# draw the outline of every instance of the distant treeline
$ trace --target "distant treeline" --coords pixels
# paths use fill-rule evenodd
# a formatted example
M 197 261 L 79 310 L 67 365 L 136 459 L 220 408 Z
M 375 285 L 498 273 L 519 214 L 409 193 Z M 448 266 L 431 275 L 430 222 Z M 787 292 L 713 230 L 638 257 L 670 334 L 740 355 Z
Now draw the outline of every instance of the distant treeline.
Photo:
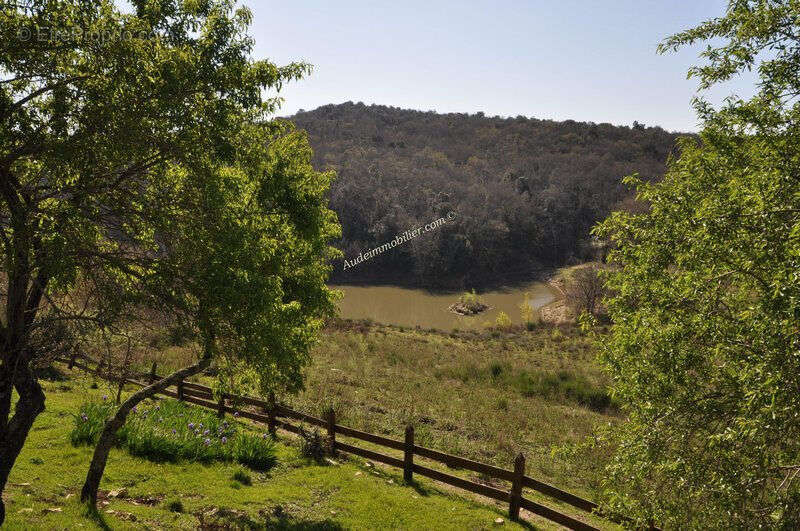
M 621 178 L 634 172 L 649 180 L 661 178 L 678 134 L 635 123 L 630 127 L 568 121 L 489 117 L 478 114 L 439 114 L 372 105 L 349 103 L 325 106 L 293 116 L 296 125 L 308 131 L 317 169 L 334 169 L 339 173 L 331 191 L 331 204 L 343 226 L 343 239 L 337 244 L 348 260 L 391 241 L 398 235 L 454 213 L 455 219 L 434 231 L 430 231 L 345 271 L 342 259 L 334 265 L 333 282 L 383 282 L 435 288 L 480 288 L 528 278 L 542 269 L 588 258 L 594 253 L 589 238 L 590 228 L 614 209 L 625 208 L 633 201 L 628 190 L 621 185 Z

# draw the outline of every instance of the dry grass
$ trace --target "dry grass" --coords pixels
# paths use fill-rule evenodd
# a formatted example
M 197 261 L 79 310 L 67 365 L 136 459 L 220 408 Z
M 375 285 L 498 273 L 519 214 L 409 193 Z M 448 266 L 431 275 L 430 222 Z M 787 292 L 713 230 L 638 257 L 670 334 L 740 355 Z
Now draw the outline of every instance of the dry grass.
M 617 421 L 621 416 L 609 402 L 604 375 L 596 363 L 594 344 L 573 325 L 538 325 L 529 330 L 519 327 L 471 332 L 440 332 L 379 325 L 362 321 L 338 321 L 327 327 L 306 371 L 306 389 L 297 396 L 278 396 L 299 411 L 320 415 L 329 406 L 335 407 L 338 422 L 352 427 L 401 439 L 406 423 L 415 424 L 417 444 L 508 468 L 519 451 L 526 454 L 529 474 L 591 498 L 596 474 L 604 458 L 582 454 L 579 462 L 570 462 L 553 455 L 552 449 L 583 440 L 600 424 Z M 148 371 L 151 358 L 157 360 L 160 374 L 190 362 L 195 350 L 190 342 L 174 341 L 174 333 L 167 328 L 148 340 L 153 347 L 150 358 L 136 368 Z
M 550 455 L 553 447 L 580 441 L 600 424 L 619 419 L 612 405 L 608 410 L 590 409 L 585 396 L 607 396 L 604 377 L 594 360 L 595 352 L 590 340 L 572 326 L 542 326 L 530 330 L 443 333 L 347 322 L 329 328 L 314 353 L 313 364 L 307 372 L 306 390 L 297 397 L 287 397 L 293 408 L 319 414 L 327 407 L 333 406 L 341 423 L 375 433 L 401 438 L 406 423 L 414 423 L 418 444 L 509 468 L 518 451 L 527 454 L 529 473 L 575 491 L 591 494 L 586 475 L 576 470 L 578 466 Z

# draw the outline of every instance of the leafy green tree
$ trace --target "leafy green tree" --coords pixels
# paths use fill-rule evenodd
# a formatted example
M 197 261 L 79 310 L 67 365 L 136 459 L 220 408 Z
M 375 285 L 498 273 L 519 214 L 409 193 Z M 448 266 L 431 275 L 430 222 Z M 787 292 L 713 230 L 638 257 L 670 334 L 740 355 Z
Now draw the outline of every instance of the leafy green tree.
M 37 415 L 44 409 L 45 396 L 33 369 L 76 347 L 98 330 L 114 330 L 152 310 L 193 328 L 203 349 L 198 362 L 148 388 L 137 400 L 178 378 L 201 370 L 223 351 L 258 369 L 263 385 L 298 386 L 301 366 L 321 317 L 332 308 L 331 293 L 324 286 L 329 251 L 325 242 L 338 231 L 334 215 L 326 209 L 324 197 L 331 175 L 313 172 L 306 138 L 285 125 L 267 122 L 280 100 L 267 96 L 310 70 L 304 63 L 280 67 L 250 58 L 253 42 L 247 31 L 251 15 L 232 0 L 134 0 L 132 11 L 120 12 L 112 1 L 50 1 L 3 10 L 0 14 L 0 266 L 3 313 L 0 323 L 0 491 Z M 84 498 L 92 499 L 106 459 L 98 447 L 84 490 Z M 104 444 L 113 438 L 113 428 L 133 405 L 129 400 L 109 422 Z
M 116 435 L 134 406 L 163 389 L 207 368 L 212 361 L 256 374 L 262 391 L 280 388 L 294 392 L 303 384 L 301 371 L 324 318 L 334 313 L 333 295 L 325 285 L 329 259 L 334 255 L 327 242 L 340 234 L 334 214 L 324 206 L 331 175 L 316 173 L 310 165 L 311 152 L 305 136 L 286 124 L 246 124 L 233 143 L 237 153 L 236 165 L 220 165 L 211 160 L 169 168 L 166 178 L 176 187 L 171 212 L 154 230 L 166 253 L 152 264 L 142 283 L 145 292 L 165 296 L 164 287 L 170 290 L 169 299 L 178 300 L 180 312 L 196 330 L 201 348 L 200 360 L 131 395 L 109 419 L 100 435 L 82 492 L 82 499 L 95 503 L 100 480 Z
M 616 212 L 596 230 L 616 245 L 609 258 L 618 265 L 607 276 L 613 294 L 607 305 L 614 324 L 602 356 L 612 375 L 617 398 L 625 404 L 628 420 L 610 432 L 616 449 L 605 483 L 608 507 L 643 522 L 654 521 L 668 528 L 722 529 L 793 528 L 800 526 L 800 237 L 800 61 L 800 3 L 793 1 L 731 1 L 725 15 L 667 39 L 660 49 L 664 51 L 708 39 L 719 45 L 703 52 L 709 63 L 691 70 L 705 88 L 756 65 L 760 76 L 758 95 L 749 100 L 731 99 L 719 110 L 698 99 L 696 105 L 705 123 L 699 139 L 684 139 L 662 183 L 646 184 L 630 178 L 649 207 L 645 213 Z

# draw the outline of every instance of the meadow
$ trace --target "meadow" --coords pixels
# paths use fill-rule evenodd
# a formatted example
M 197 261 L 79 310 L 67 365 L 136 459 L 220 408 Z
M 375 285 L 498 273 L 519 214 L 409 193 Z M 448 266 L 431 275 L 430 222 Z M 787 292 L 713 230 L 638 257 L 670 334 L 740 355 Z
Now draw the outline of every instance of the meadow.
M 32 433 L 13 470 L 4 497 L 9 514 L 4 529 L 14 530 L 41 529 L 261 529 L 322 530 L 391 528 L 402 529 L 490 529 L 500 525 L 509 529 L 521 529 L 530 524 L 518 525 L 507 520 L 506 507 L 452 493 L 424 480 L 413 485 L 403 485 L 402 472 L 386 470 L 359 459 L 314 460 L 303 457 L 298 439 L 281 435 L 271 446 L 274 461 L 266 471 L 257 471 L 229 459 L 195 459 L 186 455 L 178 459 L 161 459 L 149 452 L 134 456 L 127 444 L 113 451 L 101 487 L 97 512 L 89 511 L 77 500 L 93 449 L 86 444 L 72 445 L 71 437 L 86 411 L 85 403 L 101 403 L 106 390 L 92 377 L 65 371 L 65 377 L 42 381 L 48 395 L 47 409 L 36 421 Z M 263 436 L 263 427 L 228 417 L 232 431 L 255 437 Z M 163 409 L 167 401 L 158 401 L 139 408 L 151 411 L 148 423 L 157 404 Z M 184 412 L 193 420 L 209 413 L 190 408 Z M 148 432 L 148 426 L 138 426 L 130 431 Z M 551 529 L 545 521 L 534 523 Z M 171 416 L 163 420 L 170 426 Z
M 432 330 L 406 329 L 368 323 L 340 322 L 330 325 L 313 355 L 313 365 L 307 370 L 306 389 L 296 397 L 283 397 L 294 409 L 318 414 L 332 405 L 340 422 L 363 430 L 401 439 L 406 424 L 414 424 L 418 444 L 510 469 L 514 457 L 521 452 L 527 456 L 530 475 L 591 498 L 604 456 L 583 454 L 579 460 L 565 458 L 556 450 L 584 440 L 602 425 L 622 418 L 607 390 L 607 381 L 596 361 L 596 346 L 575 325 L 540 325 L 528 330 L 521 327 L 464 332 L 443 333 Z
M 305 372 L 305 389 L 297 395 L 278 395 L 278 400 L 299 411 L 321 416 L 327 408 L 333 407 L 341 424 L 402 440 L 406 424 L 414 424 L 418 444 L 509 469 L 517 453 L 526 454 L 530 475 L 592 499 L 605 456 L 591 453 L 569 458 L 560 450 L 585 440 L 604 424 L 617 422 L 623 418 L 607 389 L 607 379 L 596 361 L 596 345 L 574 324 L 538 324 L 527 328 L 515 327 L 446 332 L 381 325 L 366 321 L 335 320 L 328 324 Z M 158 346 L 157 363 L 165 370 L 190 356 L 186 346 L 176 346 L 175 336 L 165 329 L 152 341 Z
M 101 488 L 101 512 L 91 515 L 75 500 L 101 420 L 113 405 L 117 387 L 103 380 L 68 371 L 68 380 L 47 382 L 48 410 L 37 422 L 32 439 L 12 477 L 8 498 L 12 503 L 10 529 L 25 528 L 34 521 L 38 527 L 72 527 L 79 524 L 103 527 L 191 527 L 206 523 L 261 528 L 313 529 L 364 528 L 382 504 L 392 508 L 380 517 L 385 527 L 424 528 L 437 521 L 439 528 L 490 528 L 498 517 L 507 521 L 507 507 L 423 480 L 399 494 L 390 487 L 403 484 L 401 471 L 369 466 L 359 459 L 337 457 L 336 466 L 304 457 L 302 440 L 283 434 L 276 443 L 264 436 L 265 429 L 229 416 L 223 421 L 211 413 L 167 399 L 142 403 L 122 431 Z M 591 436 L 602 425 L 623 419 L 608 390 L 606 377 L 597 364 L 594 341 L 572 324 L 545 324 L 447 332 L 381 325 L 366 321 L 333 320 L 327 324 L 306 370 L 305 390 L 296 395 L 278 395 L 278 400 L 297 410 L 316 415 L 333 406 L 340 424 L 402 440 L 405 425 L 414 424 L 417 444 L 509 469 L 518 452 L 526 454 L 528 475 L 593 500 L 605 455 L 563 451 Z M 134 357 L 131 370 L 147 372 L 155 360 L 161 374 L 192 359 L 194 345 L 181 331 L 167 326 L 146 332 L 149 355 Z M 52 463 L 62 463 L 67 471 L 65 478 L 41 471 Z M 543 529 L 552 525 L 529 514 L 525 518 Z M 375 485 L 359 483 L 364 475 L 379 479 Z M 127 488 L 126 499 L 108 495 Z M 214 383 L 210 375 L 195 380 Z M 466 475 L 475 482 L 488 479 Z

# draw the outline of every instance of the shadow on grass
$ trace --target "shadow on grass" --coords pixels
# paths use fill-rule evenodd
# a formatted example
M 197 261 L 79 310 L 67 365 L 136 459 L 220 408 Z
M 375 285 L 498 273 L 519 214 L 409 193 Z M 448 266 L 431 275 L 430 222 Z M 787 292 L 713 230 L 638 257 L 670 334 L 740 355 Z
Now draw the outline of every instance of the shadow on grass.
M 199 521 L 198 529 L 204 530 L 219 529 L 275 530 L 300 531 L 340 531 L 344 529 L 342 525 L 330 519 L 317 520 L 297 519 L 286 513 L 282 507 L 278 506 L 268 512 L 263 510 L 259 514 L 264 519 L 258 520 L 254 519 L 247 514 L 241 511 L 222 508 L 211 517 L 202 513 L 196 513 Z
M 520 518 L 516 523 L 518 525 L 526 529 L 530 530 L 534 530 L 541 529 L 529 522 L 524 520 L 525 519 Z
M 419 483 L 417 480 L 413 480 L 410 482 L 403 482 L 403 485 L 413 488 L 418 495 L 425 497 L 429 497 L 432 489 L 427 488 Z
M 96 507 L 88 503 L 84 504 L 84 514 L 87 518 L 91 520 L 101 529 L 105 531 L 110 531 L 111 528 L 106 521 L 104 517 L 98 510 Z
M 265 529 L 283 530 L 290 531 L 339 531 L 345 529 L 340 524 L 331 520 L 314 521 L 285 519 L 283 520 L 276 520 L 268 522 Z

